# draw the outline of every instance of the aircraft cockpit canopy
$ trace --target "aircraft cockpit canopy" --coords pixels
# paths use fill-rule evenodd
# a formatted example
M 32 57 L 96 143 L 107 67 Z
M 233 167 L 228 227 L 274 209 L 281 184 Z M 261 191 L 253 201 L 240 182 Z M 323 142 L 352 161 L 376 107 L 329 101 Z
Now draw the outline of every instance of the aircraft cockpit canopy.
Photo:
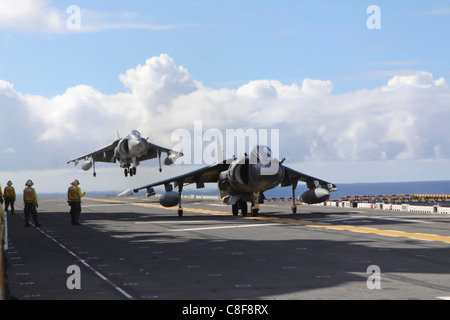
M 252 150 L 251 154 L 251 158 L 257 159 L 255 160 L 258 162 L 266 163 L 269 162 L 272 158 L 272 152 L 270 148 L 264 145 L 258 145 Z
M 129 135 L 128 138 L 131 138 L 129 137 L 134 136 L 139 139 L 141 138 L 141 136 L 140 132 L 136 130 L 132 130 Z

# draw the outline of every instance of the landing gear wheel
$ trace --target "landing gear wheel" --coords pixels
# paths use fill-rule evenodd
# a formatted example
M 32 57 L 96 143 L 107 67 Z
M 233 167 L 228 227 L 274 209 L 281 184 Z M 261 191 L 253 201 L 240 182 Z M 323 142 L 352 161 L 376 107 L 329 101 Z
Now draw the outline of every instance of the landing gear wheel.
M 183 216 L 183 209 L 179 208 L 178 211 L 178 216 L 181 217 Z
M 137 169 L 138 168 L 134 167 L 132 169 L 133 175 L 136 175 Z
M 232 212 L 233 216 L 237 216 L 238 214 L 239 208 L 238 204 L 233 204 L 232 207 Z
M 256 203 L 252 203 L 251 208 L 252 217 L 258 217 L 259 213 L 259 208 L 254 204 Z
M 297 206 L 293 205 L 291 208 L 293 214 L 296 214 L 297 210 Z
M 239 209 L 241 209 L 241 213 L 243 217 L 247 216 L 248 212 L 248 207 L 246 202 L 241 200 L 239 200 L 237 204 L 238 204 Z
M 124 172 L 125 177 L 129 176 L 128 175 L 128 168 L 127 170 L 125 167 Z

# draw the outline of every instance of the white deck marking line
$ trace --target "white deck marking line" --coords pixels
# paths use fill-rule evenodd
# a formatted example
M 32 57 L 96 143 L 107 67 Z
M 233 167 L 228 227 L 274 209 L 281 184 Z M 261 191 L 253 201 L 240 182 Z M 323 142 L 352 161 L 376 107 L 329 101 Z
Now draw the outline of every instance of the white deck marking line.
M 129 294 L 106 277 L 99 272 L 83 259 L 73 252 L 47 233 L 40 228 L 35 226 L 31 221 L 30 224 L 34 226 L 38 231 L 54 242 L 67 252 L 76 258 L 76 259 L 87 267 L 103 280 L 105 281 L 127 298 L 131 300 L 135 300 L 135 298 Z M 18 215 L 20 216 L 24 219 L 23 215 Z
M 186 221 L 182 220 L 184 221 L 143 221 L 133 222 L 136 224 L 184 224 L 201 223 L 207 223 L 211 221 L 205 220 L 196 220 Z
M 113 206 L 118 206 L 127 205 L 124 203 L 113 203 L 109 204 L 96 204 L 86 205 L 82 205 L 82 208 L 96 207 Z
M 208 230 L 221 229 L 242 228 L 259 227 L 264 227 L 269 226 L 280 225 L 277 223 L 273 223 L 271 224 L 259 224 L 239 225 L 222 226 L 216 227 L 204 227 L 196 228 L 184 229 L 170 230 L 173 232 L 194 231 Z

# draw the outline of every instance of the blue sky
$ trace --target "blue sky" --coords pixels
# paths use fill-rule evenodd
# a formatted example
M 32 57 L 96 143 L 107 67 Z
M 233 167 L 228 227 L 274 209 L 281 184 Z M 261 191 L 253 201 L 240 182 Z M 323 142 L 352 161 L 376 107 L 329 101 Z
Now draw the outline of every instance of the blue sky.
M 169 134 L 181 126 L 192 130 L 193 121 L 203 121 L 204 125 L 224 130 L 231 128 L 279 128 L 282 142 L 279 147 L 295 168 L 334 182 L 363 182 L 433 180 L 448 180 L 439 168 L 450 163 L 449 137 L 444 128 L 450 119 L 450 54 L 450 4 L 446 1 L 197 1 L 145 1 L 7 0 L 0 3 L 0 90 L 1 126 L 0 155 L 13 159 L 11 169 L 0 169 L 0 173 L 23 179 L 33 174 L 37 177 L 64 176 L 70 181 L 72 176 L 86 173 L 67 168 L 66 159 L 92 151 L 111 142 L 119 130 L 124 136 L 128 130 L 137 129 L 157 143 L 174 146 Z M 121 184 L 131 187 L 150 182 L 145 177 L 140 180 L 88 180 L 88 188 L 95 189 Z M 371 4 L 381 9 L 381 30 L 369 30 L 366 23 L 370 16 L 366 11 Z M 71 17 L 67 10 L 73 4 L 80 8 L 80 30 L 69 30 L 65 22 Z M 48 183 L 45 190 L 60 189 Z M 121 170 L 114 167 L 111 172 L 121 175 Z M 28 153 L 34 154 L 34 162 L 28 160 Z M 344 173 L 356 169 L 354 175 Z
M 313 2 L 295 1 L 70 1 L 49 2 L 46 6 L 60 9 L 62 19 L 69 16 L 64 10 L 73 3 L 81 8 L 81 28 L 93 24 L 123 24 L 123 28 L 81 33 L 74 32 L 54 33 L 49 30 L 38 32 L 9 29 L 1 30 L 1 47 L 0 78 L 12 82 L 19 91 L 47 96 L 62 94 L 67 88 L 80 84 L 90 85 L 106 93 L 113 93 L 124 89 L 117 75 L 144 62 L 148 58 L 166 52 L 204 84 L 214 88 L 225 87 L 235 88 L 251 80 L 264 79 L 276 79 L 285 83 L 300 82 L 306 77 L 333 80 L 336 93 L 380 86 L 397 70 L 427 70 L 437 77 L 446 77 L 450 73 L 448 31 L 450 27 L 450 14 L 438 14 L 440 9 L 450 8 L 446 1 L 380 1 L 376 3 L 381 9 L 381 30 L 370 30 L 366 27 L 367 9 L 374 1 L 317 1 Z M 166 26 L 174 26 L 166 30 L 127 28 L 126 24 Z M 91 12 L 97 13 L 93 19 Z

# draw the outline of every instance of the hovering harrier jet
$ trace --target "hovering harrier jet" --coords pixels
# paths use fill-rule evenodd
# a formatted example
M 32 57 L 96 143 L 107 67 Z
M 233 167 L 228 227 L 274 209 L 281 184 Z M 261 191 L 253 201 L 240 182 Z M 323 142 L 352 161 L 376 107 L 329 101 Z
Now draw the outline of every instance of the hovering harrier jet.
M 118 160 L 122 169 L 123 167 L 125 176 L 132 176 L 136 174 L 136 168 L 140 163 L 140 161 L 148 160 L 158 157 L 159 161 L 159 171 L 162 172 L 161 163 L 161 153 L 166 153 L 167 157 L 164 161 L 164 165 L 171 165 L 177 158 L 182 156 L 183 154 L 179 152 L 153 144 L 142 138 L 140 133 L 136 130 L 132 130 L 127 136 L 126 138 L 118 139 L 111 144 L 93 152 L 68 161 L 68 163 L 74 162 L 76 166 L 80 160 L 84 160 L 82 167 L 83 170 L 88 171 L 93 167 L 93 175 L 96 176 L 95 166 L 95 162 L 103 162 L 116 163 Z

